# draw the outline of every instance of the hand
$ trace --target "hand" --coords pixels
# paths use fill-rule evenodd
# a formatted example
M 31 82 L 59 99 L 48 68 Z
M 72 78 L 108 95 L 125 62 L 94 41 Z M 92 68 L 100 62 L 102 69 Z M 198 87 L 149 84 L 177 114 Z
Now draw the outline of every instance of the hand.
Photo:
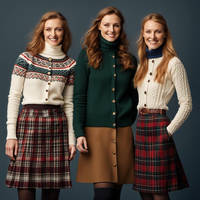
M 76 150 L 75 145 L 69 145 L 69 155 L 68 160 L 72 160 L 74 157 L 76 153 Z
M 5 146 L 5 153 L 11 160 L 15 160 L 16 157 L 18 152 L 18 143 L 17 139 L 8 139 Z
M 83 153 L 87 153 L 88 151 L 87 142 L 85 137 L 83 136 L 79 137 L 78 136 L 77 142 L 77 146 L 76 144 L 78 151 L 79 149 L 79 152 Z

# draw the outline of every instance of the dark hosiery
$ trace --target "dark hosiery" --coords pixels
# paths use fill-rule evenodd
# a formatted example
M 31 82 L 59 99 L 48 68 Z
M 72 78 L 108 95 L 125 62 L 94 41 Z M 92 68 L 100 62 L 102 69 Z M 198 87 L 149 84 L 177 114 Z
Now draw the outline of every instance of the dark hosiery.
M 123 186 L 111 183 L 95 183 L 94 186 L 94 200 L 120 200 L 121 188 Z
M 142 192 L 140 193 L 142 200 L 154 200 L 153 197 L 154 196 L 150 193 L 146 193 Z
M 35 192 L 36 194 L 35 190 L 36 189 L 18 189 L 18 200 L 35 200 Z
M 161 193 L 159 194 L 153 194 L 153 200 L 170 200 L 168 193 Z
M 42 189 L 42 200 L 58 200 L 59 198 L 59 194 L 60 190 L 58 189 Z

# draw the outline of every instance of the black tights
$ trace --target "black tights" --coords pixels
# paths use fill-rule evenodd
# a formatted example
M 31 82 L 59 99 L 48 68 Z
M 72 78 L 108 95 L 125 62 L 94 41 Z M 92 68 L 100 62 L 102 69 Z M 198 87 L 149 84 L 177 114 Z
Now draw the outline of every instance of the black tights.
M 94 200 L 120 200 L 120 197 L 122 185 L 118 185 L 113 183 L 94 183 Z
M 140 194 L 142 198 L 142 200 L 170 200 L 168 193 L 145 193 L 141 192 Z
M 36 194 L 36 190 L 34 189 L 18 189 L 18 199 L 21 200 L 35 200 Z M 41 198 L 43 200 L 58 200 L 59 198 L 59 194 L 60 190 L 58 189 L 42 189 L 42 193 Z

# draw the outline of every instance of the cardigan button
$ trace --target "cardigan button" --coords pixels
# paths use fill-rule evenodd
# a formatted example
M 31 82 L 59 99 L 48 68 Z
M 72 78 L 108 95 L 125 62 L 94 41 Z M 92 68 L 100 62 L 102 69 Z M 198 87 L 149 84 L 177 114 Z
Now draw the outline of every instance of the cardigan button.
M 48 82 L 48 86 L 49 85 L 52 83 Z
M 45 101 L 48 101 L 48 98 L 46 98 Z
M 115 72 L 113 76 L 116 77 L 117 75 Z
M 113 164 L 113 167 L 117 167 L 117 165 L 115 164 Z
M 116 99 L 115 101 L 113 98 L 112 103 L 116 103 Z
M 114 64 L 113 67 L 114 68 L 117 66 Z
M 152 63 L 154 63 L 154 60 L 152 60 Z
M 116 112 L 113 112 L 112 115 L 116 115 Z
M 145 107 L 148 105 L 144 104 Z
M 112 88 L 112 92 L 116 91 L 115 90 L 115 88 Z
M 147 81 L 150 82 L 150 80 Z
M 112 57 L 114 60 L 115 56 L 115 55 L 113 55 Z
M 48 92 L 48 90 L 45 91 Z
M 52 58 L 50 56 L 48 60 L 51 62 L 52 60 Z
M 145 92 L 144 90 L 144 94 L 147 94 L 146 90 Z
M 117 126 L 116 125 L 116 123 L 113 123 L 113 127 Z
M 52 73 L 50 72 L 46 73 L 49 75 Z
M 152 72 L 151 72 L 148 74 L 152 75 Z

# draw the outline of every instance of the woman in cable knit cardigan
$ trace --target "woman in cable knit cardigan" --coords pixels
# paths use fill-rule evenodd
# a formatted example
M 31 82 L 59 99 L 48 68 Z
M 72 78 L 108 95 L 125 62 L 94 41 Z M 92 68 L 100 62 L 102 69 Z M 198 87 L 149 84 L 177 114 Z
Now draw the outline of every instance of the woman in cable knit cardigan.
M 143 19 L 142 23 L 140 36 L 138 42 L 139 67 L 134 78 L 134 83 L 138 90 L 139 97 L 139 101 L 138 105 L 139 115 L 137 123 L 136 132 L 135 161 L 135 181 L 134 188 L 139 191 L 143 200 L 168 200 L 169 198 L 168 192 L 188 187 L 188 183 L 181 163 L 177 153 L 176 148 L 172 136 L 178 129 L 186 119 L 191 111 L 192 107 L 192 101 L 187 77 L 185 69 L 182 63 L 176 55 L 166 21 L 160 14 L 154 13 L 148 15 Z M 179 103 L 179 108 L 174 118 L 170 121 L 166 115 L 167 105 L 175 90 L 176 90 Z
M 61 13 L 55 12 L 47 12 L 42 17 L 34 32 L 32 39 L 27 47 L 27 52 L 20 54 L 15 63 L 12 75 L 11 83 L 8 101 L 7 120 L 7 131 L 6 154 L 11 158 L 5 183 L 9 187 L 13 187 L 18 189 L 18 196 L 19 200 L 35 200 L 35 188 L 42 188 L 42 199 L 58 200 L 60 188 L 66 188 L 71 187 L 70 172 L 70 168 L 69 161 L 75 156 L 75 139 L 72 126 L 73 108 L 73 91 L 74 69 L 75 61 L 66 55 L 71 43 L 71 34 L 65 18 Z M 18 116 L 19 105 L 22 94 L 23 92 L 22 109 Z

